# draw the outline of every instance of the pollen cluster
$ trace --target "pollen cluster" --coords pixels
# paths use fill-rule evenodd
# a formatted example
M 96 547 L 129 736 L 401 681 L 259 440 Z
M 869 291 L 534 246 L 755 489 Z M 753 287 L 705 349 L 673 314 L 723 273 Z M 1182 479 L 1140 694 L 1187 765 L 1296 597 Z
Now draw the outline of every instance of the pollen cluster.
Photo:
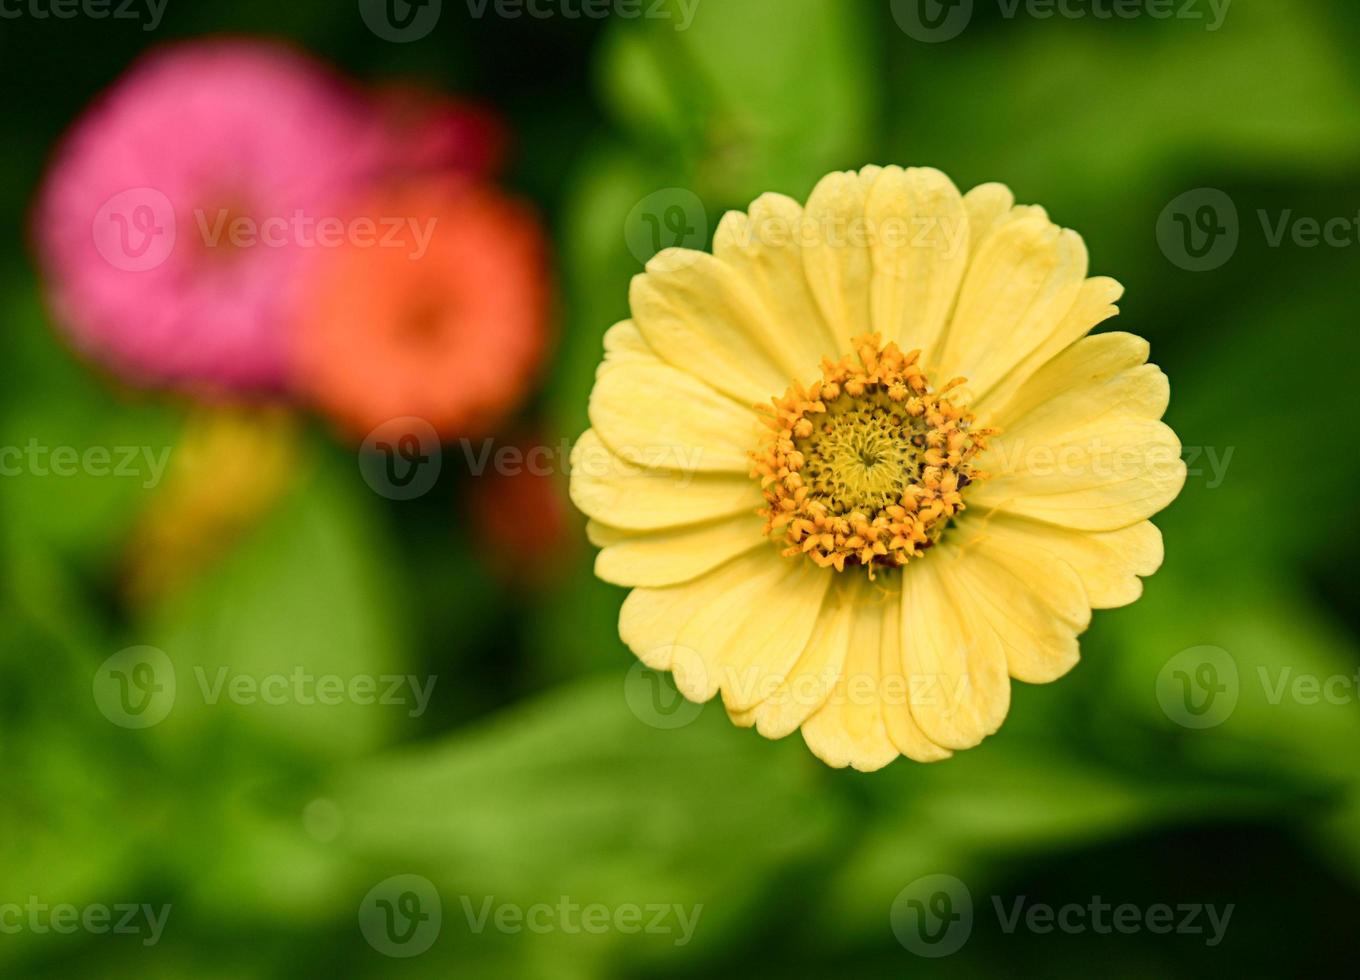
M 824 359 L 822 379 L 808 387 L 797 383 L 761 411 L 769 431 L 761 448 L 753 453 L 752 477 L 759 477 L 767 506 L 758 513 L 766 519 L 765 534 L 785 542 L 784 556 L 805 555 L 820 566 L 843 571 L 847 565 L 864 565 L 872 576 L 875 568 L 896 568 L 923 554 L 939 540 L 953 516 L 964 508 L 962 490 L 986 475 L 973 470 L 972 462 L 996 430 L 974 427 L 974 418 L 944 396 L 966 382 L 958 377 L 935 391 L 918 364 L 920 351 L 904 354 L 893 342 L 883 347 L 877 335 L 867 335 L 853 340 L 858 361 L 848 356 L 835 363 Z

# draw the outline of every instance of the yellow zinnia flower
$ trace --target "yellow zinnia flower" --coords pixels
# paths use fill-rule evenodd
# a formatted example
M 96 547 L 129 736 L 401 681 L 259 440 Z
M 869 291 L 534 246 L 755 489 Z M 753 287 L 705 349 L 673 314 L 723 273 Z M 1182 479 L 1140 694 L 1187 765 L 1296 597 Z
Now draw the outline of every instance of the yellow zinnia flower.
M 1087 278 L 1088 256 L 1080 235 L 1054 225 L 1041 207 L 1017 207 L 1007 187 L 989 183 L 963 195 L 935 169 L 872 168 L 824 177 L 805 206 L 771 193 L 722 219 L 711 254 L 677 249 L 661 252 L 631 284 L 632 319 L 610 329 L 590 404 L 591 425 L 573 454 L 572 496 L 590 520 L 600 578 L 633 589 L 621 608 L 620 636 L 649 667 L 670 672 L 683 695 L 701 703 L 720 693 L 731 720 L 775 739 L 800 728 L 812 752 L 831 765 L 877 770 L 901 754 L 920 761 L 941 760 L 995 732 L 1008 712 L 1011 680 L 1048 683 L 1072 669 L 1091 610 L 1132 603 L 1163 558 L 1161 536 L 1147 519 L 1174 499 L 1186 478 L 1177 437 L 1160 419 L 1170 398 L 1166 376 L 1147 361 L 1147 342 L 1126 333 L 1086 334 L 1115 313 L 1122 286 L 1109 278 Z

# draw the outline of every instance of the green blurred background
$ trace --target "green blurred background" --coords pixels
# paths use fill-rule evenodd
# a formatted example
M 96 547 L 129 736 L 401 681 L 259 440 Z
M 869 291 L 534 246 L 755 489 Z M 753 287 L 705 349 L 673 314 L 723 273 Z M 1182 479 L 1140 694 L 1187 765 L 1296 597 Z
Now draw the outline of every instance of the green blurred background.
M 318 424 L 304 424 L 288 492 L 185 585 L 152 602 L 128 602 L 120 583 L 137 523 L 158 498 L 136 478 L 0 477 L 0 903 L 171 905 L 162 937 L 0 931 L 0 975 L 12 977 L 615 977 L 1046 974 L 1283 976 L 1353 967 L 1360 905 L 1360 703 L 1357 646 L 1357 272 L 1360 268 L 1360 13 L 1353 3 L 1235 0 L 1216 31 L 1207 0 L 1100 18 L 1111 2 L 1071 2 L 1068 17 L 982 0 L 957 38 L 913 38 L 909 4 L 831 0 L 700 0 L 688 30 L 673 19 L 509 18 L 449 0 L 433 33 L 407 45 L 368 31 L 354 2 L 169 2 L 163 22 L 0 19 L 0 217 L 11 232 L 0 246 L 0 445 L 175 447 L 185 408 L 112 387 L 53 336 L 25 238 L 28 209 L 54 143 L 83 107 L 149 45 L 224 32 L 288 38 L 362 81 L 414 80 L 487 102 L 515 132 L 509 185 L 536 204 L 555 241 L 559 337 L 545 381 L 515 424 L 554 440 L 579 434 L 604 328 L 625 315 L 640 202 L 702 200 L 706 227 L 767 189 L 803 198 L 824 172 L 871 162 L 936 165 L 962 186 L 999 179 L 1087 238 L 1094 270 L 1127 285 L 1118 327 L 1148 337 L 1174 388 L 1169 421 L 1197 456 L 1183 496 L 1160 517 L 1168 558 L 1137 605 L 1096 615 L 1079 668 L 1059 684 L 1017 688 L 1008 723 L 981 747 L 932 768 L 901 761 L 873 776 L 826 769 L 794 737 L 775 744 L 733 727 L 713 704 L 686 725 L 637 709 L 647 685 L 614 630 L 622 591 L 597 583 L 578 522 L 539 576 L 496 575 L 470 524 L 474 478 L 462 451 L 447 449 L 439 485 L 416 501 L 390 502 L 366 487 L 353 455 Z M 429 710 L 415 719 L 401 706 L 179 706 L 163 724 L 137 731 L 110 724 L 91 697 L 92 678 L 112 653 L 142 643 L 167 651 L 184 685 L 192 668 L 438 677 Z M 1221 944 L 1197 934 L 1005 931 L 991 898 L 1036 903 L 1233 904 Z M 689 943 L 670 933 L 474 930 L 464 908 L 561 901 L 703 907 Z M 914 879 L 938 873 L 966 883 L 975 904 L 971 936 L 953 956 L 921 960 L 894 937 L 893 901 Z M 373 888 L 402 873 L 423 876 L 441 893 L 443 924 L 428 952 L 396 959 L 365 939 L 358 912 Z M 1218 269 L 1189 272 L 1158 241 L 1170 202 L 1206 186 L 1226 192 L 1241 216 L 1239 246 Z M 1220 724 L 1193 730 L 1163 695 L 1172 658 L 1204 645 L 1226 650 L 1239 690 Z M 1350 221 L 1345 247 L 1270 241 L 1261 214 Z M 1274 689 L 1301 676 L 1333 679 L 1334 704 Z

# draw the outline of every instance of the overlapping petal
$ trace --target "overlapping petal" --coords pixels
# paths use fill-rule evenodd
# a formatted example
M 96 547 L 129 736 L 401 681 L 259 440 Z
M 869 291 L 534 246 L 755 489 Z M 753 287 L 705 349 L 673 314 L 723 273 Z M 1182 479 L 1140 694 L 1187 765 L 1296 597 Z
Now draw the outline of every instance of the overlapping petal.
M 622 530 L 657 531 L 752 512 L 763 503 L 757 485 L 742 473 L 697 473 L 688 467 L 689 460 L 673 456 L 657 459 L 657 468 L 635 465 L 613 454 L 592 430 L 587 430 L 573 447 L 570 491 L 574 504 L 588 516 Z
M 671 671 L 677 687 L 688 699 L 702 703 L 721 690 L 726 704 L 737 709 L 753 706 L 769 692 L 769 678 L 783 678 L 797 662 L 815 626 L 832 574 L 805 562 L 782 561 L 771 544 L 743 554 L 693 581 L 665 588 L 635 588 L 624 602 L 620 616 L 620 634 L 625 643 L 650 667 Z
M 625 531 L 594 520 L 586 528 L 591 542 L 602 550 L 597 557 L 595 571 L 600 578 L 617 585 L 661 587 L 689 581 L 746 551 L 768 544 L 762 533 L 763 520 L 753 510 L 704 523 L 647 532 Z

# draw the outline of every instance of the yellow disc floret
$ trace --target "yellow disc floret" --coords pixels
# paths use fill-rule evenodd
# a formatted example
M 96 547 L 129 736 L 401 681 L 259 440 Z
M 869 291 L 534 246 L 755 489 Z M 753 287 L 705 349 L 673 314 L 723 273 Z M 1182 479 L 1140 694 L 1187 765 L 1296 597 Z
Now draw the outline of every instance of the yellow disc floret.
M 823 361 L 823 379 L 806 388 L 796 382 L 782 398 L 772 399 L 773 408 L 762 407 L 769 430 L 762 447 L 753 454 L 752 477 L 759 477 L 767 506 L 761 510 L 767 535 L 786 541 L 785 556 L 805 555 L 821 566 L 843 571 L 847 564 L 866 566 L 871 577 L 875 567 L 898 568 L 936 544 L 954 515 L 965 508 L 961 494 L 968 485 L 985 477 L 971 463 L 996 430 L 975 427 L 973 417 L 944 396 L 966 382 L 958 377 L 936 391 L 918 364 L 919 350 L 905 355 L 893 342 L 883 347 L 878 336 L 869 335 L 853 340 L 859 364 L 847 356 L 837 363 Z

